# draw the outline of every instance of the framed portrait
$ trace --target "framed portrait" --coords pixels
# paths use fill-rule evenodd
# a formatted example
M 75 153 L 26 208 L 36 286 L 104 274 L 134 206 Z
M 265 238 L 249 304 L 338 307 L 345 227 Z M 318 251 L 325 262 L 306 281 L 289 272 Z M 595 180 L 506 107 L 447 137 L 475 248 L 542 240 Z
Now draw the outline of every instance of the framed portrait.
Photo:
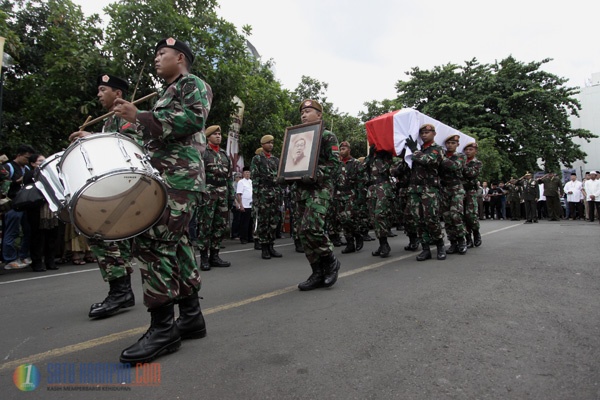
M 299 180 L 305 175 L 315 178 L 320 147 L 321 138 L 323 127 L 322 121 L 298 125 L 286 128 L 279 168 L 278 176 L 282 176 L 287 180 Z

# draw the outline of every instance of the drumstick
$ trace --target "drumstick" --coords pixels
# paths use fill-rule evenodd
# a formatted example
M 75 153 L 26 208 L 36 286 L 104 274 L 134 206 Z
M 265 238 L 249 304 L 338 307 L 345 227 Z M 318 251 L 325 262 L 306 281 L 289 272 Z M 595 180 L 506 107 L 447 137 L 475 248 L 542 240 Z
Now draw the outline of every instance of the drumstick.
M 111 116 L 114 114 L 114 110 L 110 112 L 105 114 L 90 121 L 88 121 L 78 128 L 81 130 L 87 126 L 88 126 L 101 121 L 106 118 Z M 158 95 L 158 92 L 154 92 L 152 93 L 132 102 L 134 105 L 150 99 Z

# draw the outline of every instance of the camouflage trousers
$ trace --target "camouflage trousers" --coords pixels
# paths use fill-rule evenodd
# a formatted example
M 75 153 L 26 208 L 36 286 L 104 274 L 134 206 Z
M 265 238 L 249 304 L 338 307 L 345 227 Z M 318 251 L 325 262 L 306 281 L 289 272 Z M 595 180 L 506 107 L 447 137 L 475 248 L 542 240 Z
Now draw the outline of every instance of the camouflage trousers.
M 332 194 L 330 190 L 325 188 L 301 189 L 300 194 L 300 199 L 296 205 L 300 216 L 298 234 L 304 248 L 306 257 L 310 264 L 318 262 L 321 257 L 328 255 L 333 252 L 333 246 L 329 238 L 325 233 L 325 220 L 330 204 Z
M 374 231 L 377 238 L 387 237 L 388 233 L 390 229 L 392 220 L 393 194 L 391 185 L 387 182 L 385 182 L 369 186 L 367 195 L 367 199 L 370 218 L 374 226 Z
M 258 238 L 260 244 L 270 244 L 275 241 L 277 230 L 282 218 L 280 209 L 281 203 L 281 199 L 277 197 L 269 198 L 265 197 L 257 201 L 253 201 L 253 208 L 256 218 L 256 233 L 255 238 Z
M 418 229 L 418 224 L 413 220 L 413 216 L 412 212 L 408 209 L 408 192 L 406 188 L 401 189 L 399 194 L 402 213 L 403 215 L 403 223 L 406 234 L 410 237 L 416 237 L 414 238 L 422 237 L 422 233 Z
M 294 205 L 292 210 L 293 224 L 294 224 L 293 229 L 293 240 L 300 240 L 300 235 L 299 237 L 301 222 L 301 218 L 302 216 L 299 209 L 298 205 L 300 201 L 301 197 L 299 188 L 293 187 L 291 193 L 291 200 Z
M 194 210 L 200 199 L 200 193 L 196 192 L 169 188 L 167 207 L 159 221 L 151 228 L 133 239 L 133 254 L 140 261 L 144 296 L 144 303 L 150 310 L 172 301 L 190 296 L 198 292 L 201 286 L 201 279 L 193 248 L 190 241 L 188 227 Z
M 416 186 L 408 189 L 407 213 L 411 216 L 405 223 L 408 232 L 422 232 L 421 239 L 423 244 L 434 244 L 443 238 L 443 233 L 440 222 L 439 208 L 439 189 L 435 187 Z
M 466 237 L 466 229 L 463 220 L 465 190 L 461 187 L 452 188 L 450 187 L 446 187 L 441 189 L 442 199 L 442 206 L 441 208 L 446 231 L 447 235 L 450 240 L 457 240 Z
M 93 239 L 89 239 L 89 245 L 92 252 L 97 259 L 102 278 L 107 282 L 129 275 L 133 273 L 133 268 L 131 263 L 132 259 L 132 239 L 128 239 L 120 241 L 107 242 Z
M 197 242 L 199 250 L 215 249 L 219 249 L 222 241 L 229 231 L 229 207 L 227 197 L 227 191 L 225 186 L 224 190 L 219 190 L 222 188 L 215 188 L 205 195 L 202 207 L 197 209 L 198 217 L 198 233 Z
M 464 207 L 464 220 L 467 233 L 470 233 L 474 230 L 479 231 L 480 227 L 478 213 L 479 213 L 477 197 L 477 192 L 474 190 L 470 190 L 465 192 Z
M 333 197 L 330 202 L 329 208 L 325 222 L 326 224 L 325 228 L 326 232 L 330 235 L 339 235 L 342 230 L 342 226 L 339 214 L 338 215 L 339 207 L 339 201 Z
M 364 223 L 361 218 L 360 211 L 360 206 L 353 195 L 348 195 L 339 198 L 337 202 L 337 211 L 336 213 L 339 219 L 341 228 L 343 230 L 344 236 L 351 237 L 364 231 Z

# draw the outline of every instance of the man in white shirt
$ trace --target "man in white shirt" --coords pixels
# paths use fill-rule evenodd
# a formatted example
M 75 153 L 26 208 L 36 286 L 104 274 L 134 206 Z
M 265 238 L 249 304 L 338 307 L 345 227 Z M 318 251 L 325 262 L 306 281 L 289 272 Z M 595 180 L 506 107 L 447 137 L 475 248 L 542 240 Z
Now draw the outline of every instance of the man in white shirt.
M 244 167 L 243 172 L 243 178 L 238 183 L 236 193 L 237 201 L 240 213 L 240 229 L 239 234 L 241 243 L 244 244 L 254 241 L 253 235 L 252 212 L 252 182 L 250 179 L 250 172 L 249 167 Z
M 569 211 L 569 215 L 573 220 L 582 218 L 583 209 L 582 198 L 583 198 L 582 191 L 582 183 L 579 181 L 577 179 L 576 173 L 572 173 L 569 180 L 564 186 L 564 191 L 567 195 L 567 204 Z
M 595 213 L 597 213 L 600 220 L 600 180 L 597 179 L 598 171 L 590 171 L 590 179 L 585 182 L 585 188 L 586 198 L 589 204 L 589 221 L 594 223 Z

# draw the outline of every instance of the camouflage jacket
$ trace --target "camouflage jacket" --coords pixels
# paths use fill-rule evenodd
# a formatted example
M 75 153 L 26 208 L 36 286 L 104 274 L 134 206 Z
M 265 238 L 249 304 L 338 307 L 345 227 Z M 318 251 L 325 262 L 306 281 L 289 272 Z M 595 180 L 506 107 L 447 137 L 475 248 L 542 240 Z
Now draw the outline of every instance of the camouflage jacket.
M 262 153 L 254 156 L 251 162 L 250 170 L 251 174 L 251 179 L 253 183 L 253 202 L 258 202 L 262 199 L 282 198 L 283 188 L 276 183 L 279 165 L 279 160 L 280 159 L 271 154 L 268 158 L 263 151 Z
M 482 167 L 482 162 L 476 158 L 470 159 L 472 160 L 467 159 L 463 172 L 463 186 L 466 191 L 476 191 L 479 185 L 477 184 Z
M 391 170 L 391 175 L 396 178 L 396 186 L 400 189 L 407 188 L 410 183 L 410 178 L 411 170 L 410 166 L 406 163 L 405 159 L 400 156 L 394 164 Z
M 544 177 L 537 180 L 538 184 L 543 182 L 544 186 L 544 190 L 543 195 L 546 196 L 561 196 L 563 191 L 563 185 L 561 180 L 558 176 L 554 175 L 555 176 Z
M 462 181 L 464 168 L 466 161 L 466 155 L 461 152 L 450 155 L 446 154 L 441 164 L 439 171 L 441 185 L 446 188 L 463 189 Z
M 383 151 L 379 151 L 374 154 L 369 154 L 365 159 L 365 164 L 367 165 L 367 169 L 368 186 L 387 182 L 391 184 L 390 178 L 393 161 L 391 154 Z
M 413 187 L 423 186 L 430 187 L 439 187 L 439 173 L 438 171 L 444 157 L 444 149 L 433 141 L 430 145 L 426 146 L 412 154 L 412 166 L 410 180 L 410 186 Z
M 317 163 L 316 182 L 308 184 L 300 181 L 297 182 L 297 188 L 300 190 L 327 189 L 333 194 L 336 177 L 339 173 L 341 162 L 339 159 L 339 144 L 337 138 L 333 132 L 327 130 L 323 130 L 321 139 L 318 159 Z
M 507 200 L 510 201 L 520 201 L 521 195 L 521 187 L 516 184 L 516 183 L 517 182 L 513 183 L 508 182 L 505 186 L 505 190 L 507 191 Z
M 116 132 L 127 136 L 136 141 L 138 145 L 143 146 L 144 144 L 140 136 L 136 134 L 137 130 L 137 125 L 120 118 L 113 114 L 106 119 L 103 126 L 102 131 L 104 133 Z
M 211 193 L 216 191 L 222 193 L 222 196 L 226 197 L 228 204 L 233 204 L 235 194 L 233 190 L 233 182 L 231 178 L 233 168 L 231 159 L 228 156 L 225 150 L 219 148 L 218 152 L 216 151 L 209 145 L 204 152 L 202 157 L 206 176 L 206 188 L 207 192 Z
M 137 136 L 141 138 L 147 147 L 151 158 L 151 163 L 159 172 L 167 185 L 175 189 L 201 192 L 205 190 L 205 174 L 201 154 L 206 146 L 206 139 L 203 133 L 213 97 L 211 87 L 197 76 L 190 74 L 184 74 L 167 86 L 151 111 L 138 111 L 137 118 L 138 129 Z
M 359 195 L 366 184 L 366 173 L 360 161 L 352 157 L 346 160 L 342 160 L 339 178 L 337 182 L 335 197 L 340 200 L 349 201 L 357 200 Z

